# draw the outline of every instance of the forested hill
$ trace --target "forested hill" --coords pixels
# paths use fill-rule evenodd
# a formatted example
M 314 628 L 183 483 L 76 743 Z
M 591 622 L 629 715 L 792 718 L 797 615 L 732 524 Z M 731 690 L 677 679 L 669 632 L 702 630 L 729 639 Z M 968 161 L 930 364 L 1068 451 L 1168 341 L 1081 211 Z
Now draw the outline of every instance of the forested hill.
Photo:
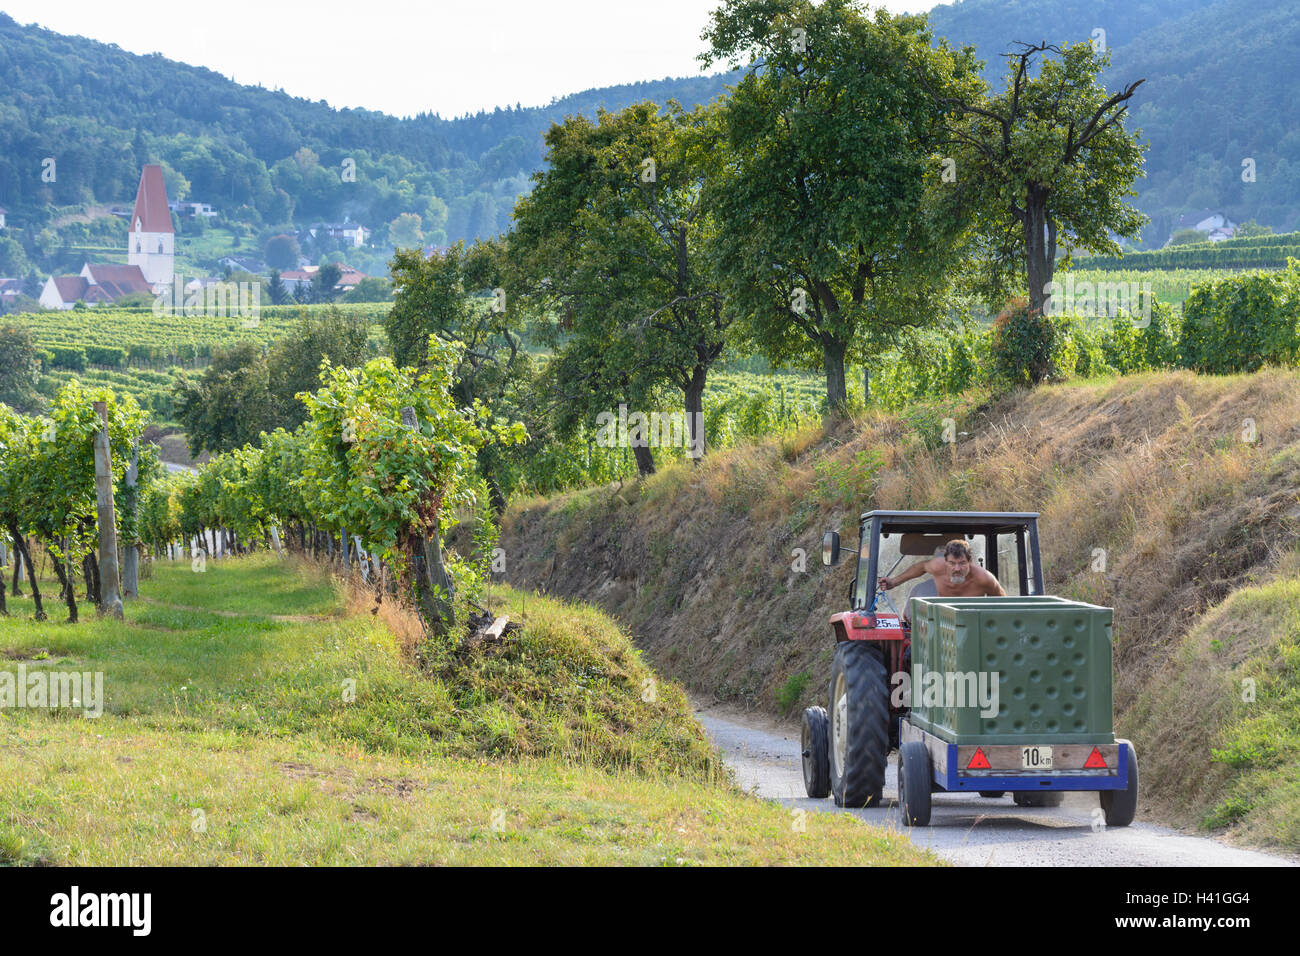
M 0 12 L 0 202 L 20 225 L 40 227 L 61 207 L 96 201 L 127 201 L 134 195 L 142 163 L 161 159 L 189 182 L 188 195 L 256 225 L 350 218 L 374 227 L 409 211 L 434 220 L 445 214 L 447 239 L 487 237 L 505 228 L 516 197 L 527 188 L 527 176 L 542 164 L 542 131 L 567 114 L 617 108 L 644 99 L 707 102 L 723 90 L 724 76 L 642 82 L 577 93 L 540 108 L 503 108 L 449 120 L 429 113 L 405 120 L 369 110 L 341 109 L 263 88 L 237 84 L 210 70 L 179 63 L 158 55 L 137 56 L 115 46 L 22 25 Z M 339 172 L 344 158 L 357 161 L 356 183 L 343 184 Z M 43 158 L 57 158 L 55 182 L 41 181 Z
M 1300 225 L 1300 127 L 1293 104 L 1300 93 L 1300 5 L 1293 0 L 966 0 L 932 9 L 930 19 L 937 34 L 975 47 L 986 64 L 986 79 L 999 90 L 1004 86 L 1005 63 L 998 54 L 1012 48 L 1014 41 L 1087 41 L 1100 28 L 1113 63 L 1105 78 L 1109 87 L 1145 77 L 1131 111 L 1130 128 L 1140 128 L 1150 146 L 1136 204 L 1154 219 L 1143 238 L 1160 243 L 1170 235 L 1178 215 L 1207 209 L 1226 213 L 1237 223 L 1253 218 L 1282 232 Z M 1243 159 L 1255 160 L 1256 182 L 1242 182 Z
M 231 81 L 209 70 L 20 24 L 0 13 L 0 204 L 28 235 L 48 224 L 61 207 L 131 200 L 142 163 L 159 159 L 169 167 L 169 186 L 257 229 L 350 217 L 377 230 L 376 242 L 386 240 L 385 225 L 407 211 L 421 215 L 429 243 L 491 235 L 505 229 L 515 200 L 542 159 L 542 131 L 567 114 L 673 97 L 686 105 L 712 100 L 734 76 L 667 79 L 585 91 L 543 107 L 505 108 L 450 120 L 429 114 L 403 120 L 373 111 L 345 109 Z M 1300 132 L 1289 107 L 1300 91 L 1300 14 L 1293 0 L 963 0 L 931 11 L 935 34 L 976 47 L 997 87 L 1003 82 L 1000 54 L 1017 41 L 1087 40 L 1100 27 L 1113 57 L 1109 83 L 1146 77 L 1133 108 L 1131 124 L 1141 128 L 1151 146 L 1137 204 L 1154 219 L 1146 241 L 1163 242 L 1180 214 L 1206 209 L 1224 212 L 1237 222 L 1252 218 L 1280 229 L 1300 224 Z M 357 163 L 357 182 L 343 183 L 338 171 L 347 157 Z M 57 181 L 42 182 L 41 161 L 57 158 Z M 1242 160 L 1255 160 L 1256 182 L 1242 182 Z

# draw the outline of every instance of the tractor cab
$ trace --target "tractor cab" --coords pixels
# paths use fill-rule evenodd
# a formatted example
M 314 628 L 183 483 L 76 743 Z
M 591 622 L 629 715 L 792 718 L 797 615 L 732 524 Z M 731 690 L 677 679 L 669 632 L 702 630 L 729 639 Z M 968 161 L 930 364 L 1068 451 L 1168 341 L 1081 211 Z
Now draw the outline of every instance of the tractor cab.
M 879 580 L 907 569 L 910 565 L 942 554 L 949 540 L 962 540 L 968 545 L 975 562 L 995 576 L 1009 595 L 1042 595 L 1043 587 L 1036 513 L 893 511 L 873 511 L 861 515 L 856 577 L 850 587 L 850 607 L 860 615 L 893 615 L 906 628 L 910 628 L 911 597 L 939 596 L 940 590 L 933 578 L 926 576 L 891 592 L 879 588 Z M 841 547 L 839 533 L 831 530 L 823 538 L 823 563 L 831 567 L 838 563 Z

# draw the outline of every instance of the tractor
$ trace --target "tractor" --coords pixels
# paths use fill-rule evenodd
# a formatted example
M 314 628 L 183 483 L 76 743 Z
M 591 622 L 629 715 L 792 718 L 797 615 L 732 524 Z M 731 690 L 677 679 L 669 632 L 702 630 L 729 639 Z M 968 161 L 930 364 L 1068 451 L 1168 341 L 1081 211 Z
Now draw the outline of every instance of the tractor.
M 1010 793 L 1018 807 L 1057 806 L 1069 790 L 1096 790 L 1107 826 L 1127 826 L 1137 811 L 1138 762 L 1131 742 L 1112 736 L 1111 609 L 1044 594 L 1036 513 L 874 511 L 861 515 L 858 549 L 842 547 L 838 531 L 828 531 L 823 540 L 823 564 L 836 567 L 844 550 L 857 554 L 857 573 L 850 586 L 850 609 L 830 616 L 835 645 L 827 707 L 808 707 L 803 714 L 801 745 L 804 782 L 809 798 L 831 797 L 841 807 L 881 806 L 888 754 L 898 752 L 898 797 L 905 824 L 929 825 L 933 792 L 971 792 L 992 800 Z M 878 582 L 910 557 L 919 560 L 935 557 L 954 539 L 965 542 L 979 564 L 1002 583 L 1006 597 L 944 597 L 932 577 L 913 586 L 902 611 Z M 886 574 L 880 574 L 883 562 L 893 562 Z

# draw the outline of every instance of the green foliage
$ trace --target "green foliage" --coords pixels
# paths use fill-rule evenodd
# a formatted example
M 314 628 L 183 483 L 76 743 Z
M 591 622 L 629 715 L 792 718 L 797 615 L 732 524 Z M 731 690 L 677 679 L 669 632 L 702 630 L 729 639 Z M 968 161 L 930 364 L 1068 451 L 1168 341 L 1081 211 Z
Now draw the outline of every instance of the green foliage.
M 1218 242 L 1207 241 L 1202 234 L 1196 233 L 1198 242 L 1177 248 L 1127 253 L 1123 255 L 1103 255 L 1078 258 L 1075 263 L 1080 270 L 1107 270 L 1154 271 L 1215 269 L 1219 270 L 1274 269 L 1286 268 L 1289 258 L 1300 257 L 1300 232 L 1279 235 L 1267 234 L 1239 237 Z
M 964 250 L 957 218 L 940 204 L 939 165 L 931 160 L 941 141 L 939 96 L 979 95 L 972 59 L 932 45 L 923 19 L 869 13 L 850 0 L 831 0 L 816 6 L 803 0 L 734 0 L 717 9 L 704 36 L 711 46 L 703 61 L 747 62 L 747 71 L 722 108 L 715 143 L 717 169 L 707 187 L 717 221 L 714 256 L 728 305 L 742 317 L 748 341 L 774 363 L 826 368 L 828 403 L 845 404 L 844 363 L 861 358 L 873 335 L 926 320 L 955 272 L 950 268 Z M 795 26 L 806 31 L 806 45 L 790 42 Z
M 822 457 L 813 464 L 817 475 L 816 490 L 819 502 L 830 502 L 840 508 L 851 507 L 854 503 L 869 500 L 874 493 L 879 473 L 884 463 L 883 455 L 879 447 L 859 450 L 853 458 L 841 461 L 831 456 Z
M 791 675 L 776 693 L 776 702 L 783 713 L 787 713 L 802 700 L 805 691 L 811 679 L 811 674 L 807 670 L 796 674 Z
M 36 350 L 27 328 L 14 324 L 0 326 L 0 403 L 7 404 L 21 410 L 32 410 L 37 401 L 35 386 L 39 372 Z
M 1253 371 L 1267 364 L 1294 364 L 1300 354 L 1300 296 L 1300 264 L 1293 260 L 1286 273 L 1245 275 L 1197 287 L 1185 302 L 1181 335 L 1182 362 L 1187 366 L 1201 372 L 1222 373 Z
M 82 348 L 53 345 L 48 347 L 48 351 L 51 357 L 51 365 L 56 368 L 61 368 L 76 371 L 84 371 L 86 364 L 86 350 Z
M 993 328 L 991 347 L 992 371 L 995 378 L 1012 385 L 1033 385 L 1042 381 L 1058 369 L 1056 354 L 1061 336 L 1061 323 L 1050 317 L 1031 310 L 1027 301 L 1015 301 L 996 318 Z

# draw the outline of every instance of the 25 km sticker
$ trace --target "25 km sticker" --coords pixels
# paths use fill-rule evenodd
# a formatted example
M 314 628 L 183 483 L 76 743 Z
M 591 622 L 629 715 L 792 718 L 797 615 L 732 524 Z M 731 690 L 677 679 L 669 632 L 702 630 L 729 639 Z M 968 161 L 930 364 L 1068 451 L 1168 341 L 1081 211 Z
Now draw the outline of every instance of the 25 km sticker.
M 1052 770 L 1053 764 L 1052 747 L 1031 746 L 1022 748 L 1022 770 Z

